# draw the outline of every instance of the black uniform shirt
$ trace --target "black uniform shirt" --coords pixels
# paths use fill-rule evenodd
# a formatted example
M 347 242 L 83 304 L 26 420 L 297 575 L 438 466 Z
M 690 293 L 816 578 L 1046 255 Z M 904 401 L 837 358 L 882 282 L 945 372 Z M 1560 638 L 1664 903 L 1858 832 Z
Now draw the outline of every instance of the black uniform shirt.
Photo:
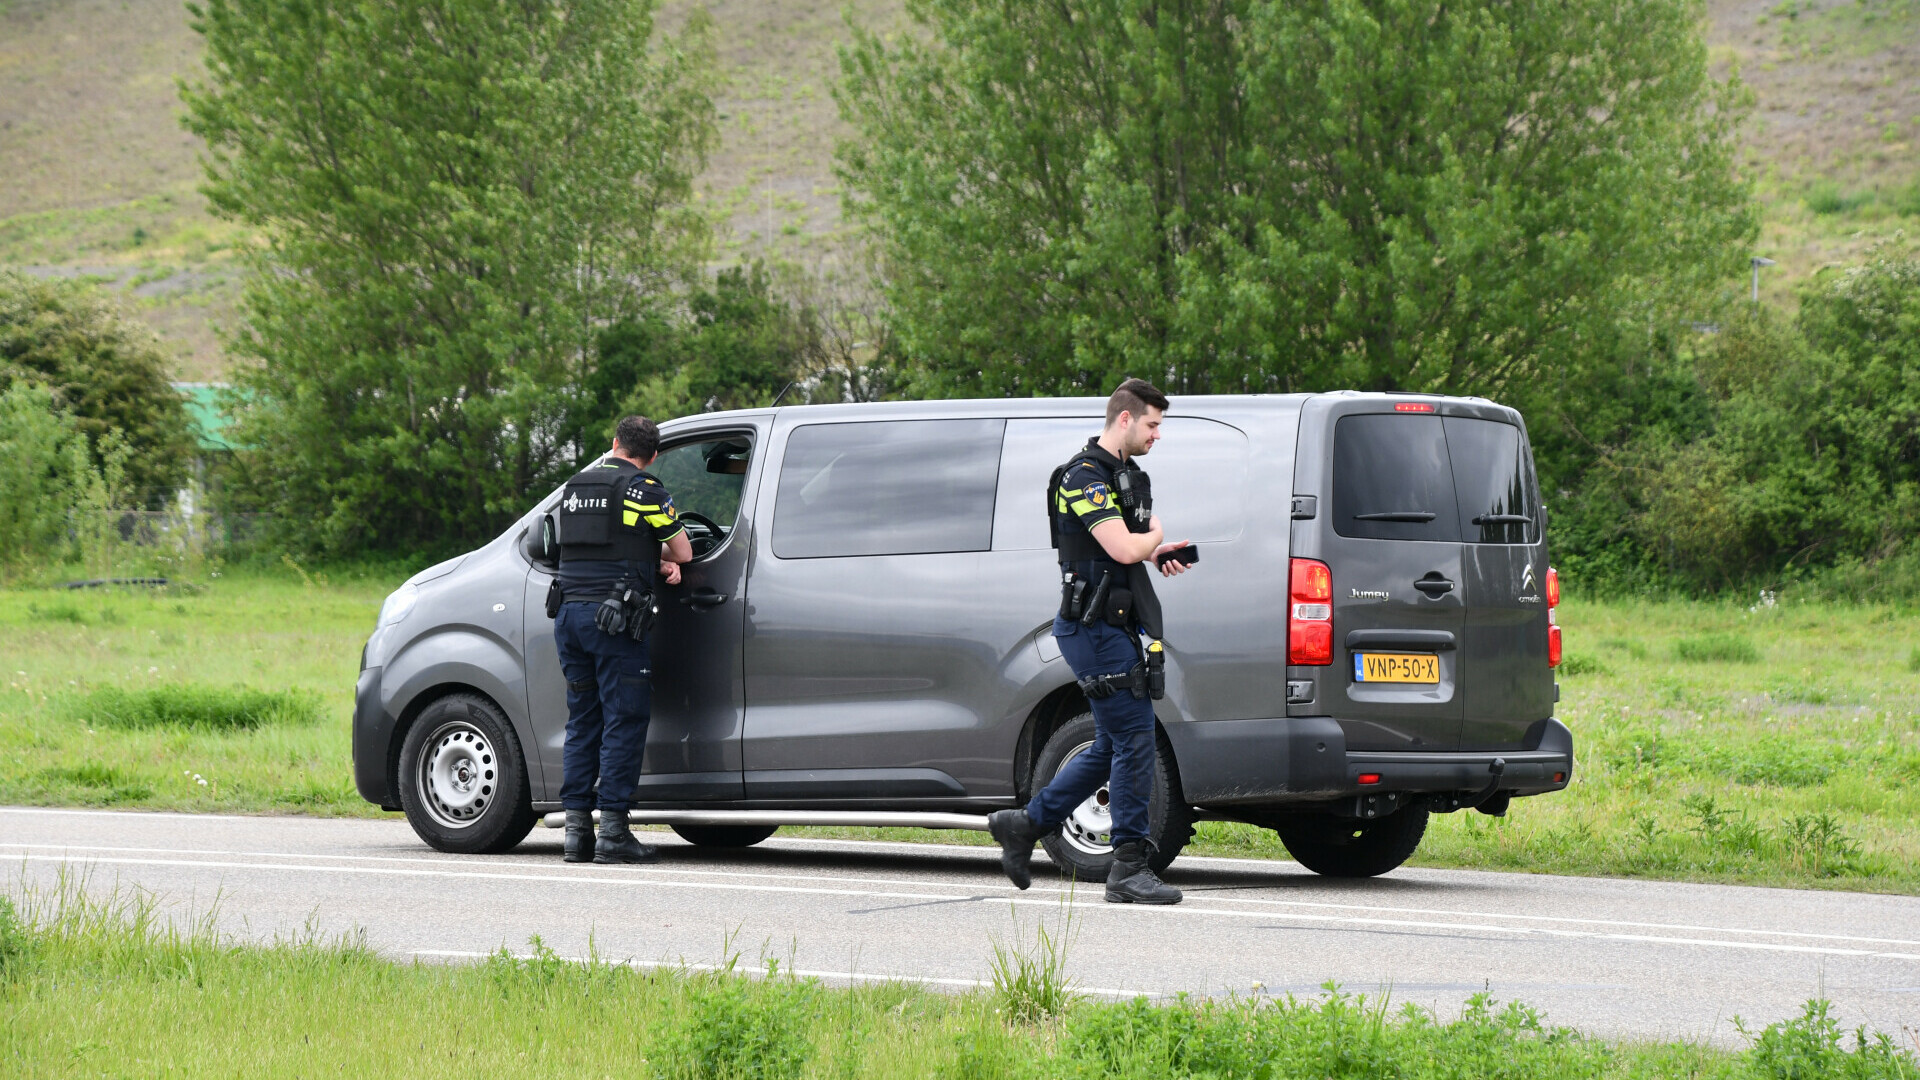
M 633 477 L 624 491 L 616 527 L 616 531 L 639 532 L 662 544 L 684 532 L 670 494 L 656 477 L 641 471 Z M 597 560 L 571 559 L 562 561 L 558 569 L 561 586 L 570 593 L 579 592 L 607 591 L 631 570 L 625 560 Z M 641 581 L 651 583 L 658 568 L 652 564 L 642 567 L 631 567 Z
M 1098 445 L 1098 438 L 1089 439 L 1087 450 L 1101 460 L 1099 464 L 1085 460 L 1076 461 L 1063 475 L 1054 497 L 1057 528 L 1062 536 L 1077 532 L 1090 534 L 1094 526 L 1109 520 L 1119 520 L 1122 516 L 1115 493 L 1110 487 L 1112 471 L 1120 467 L 1120 461 Z

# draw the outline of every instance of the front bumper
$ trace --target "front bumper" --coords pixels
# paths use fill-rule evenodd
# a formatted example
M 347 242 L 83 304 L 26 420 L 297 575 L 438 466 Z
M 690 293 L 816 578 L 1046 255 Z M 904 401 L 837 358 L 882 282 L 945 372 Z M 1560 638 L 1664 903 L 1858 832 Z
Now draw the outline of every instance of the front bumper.
M 1476 791 L 1487 785 L 1495 758 L 1506 762 L 1497 791 L 1520 797 L 1564 789 L 1571 780 L 1574 765 L 1572 733 L 1554 718 L 1536 722 L 1521 748 L 1510 751 L 1393 753 L 1346 751 L 1343 731 L 1332 717 L 1294 717 L 1178 723 L 1166 725 L 1187 802 L 1202 806 L 1268 806 L 1314 802 L 1391 792 L 1440 793 Z M 1378 782 L 1360 785 L 1361 774 L 1378 774 Z
M 380 695 L 382 668 L 372 667 L 361 670 L 356 684 L 352 731 L 352 753 L 356 788 L 364 800 L 389 810 L 399 809 L 398 799 L 391 782 L 392 741 L 396 720 L 382 705 Z

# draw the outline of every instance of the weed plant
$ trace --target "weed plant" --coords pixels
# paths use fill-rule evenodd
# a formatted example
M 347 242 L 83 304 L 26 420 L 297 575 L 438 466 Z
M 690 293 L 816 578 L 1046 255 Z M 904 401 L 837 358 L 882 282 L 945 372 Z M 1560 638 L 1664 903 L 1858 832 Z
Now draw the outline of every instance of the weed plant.
M 1036 1023 L 1009 1020 L 993 992 L 946 995 L 895 982 L 834 989 L 769 967 L 763 975 L 638 968 L 597 956 L 568 961 L 535 939 L 528 955 L 502 951 L 477 965 L 390 962 L 352 934 L 329 938 L 311 930 L 267 944 L 243 944 L 217 933 L 213 911 L 174 924 L 142 896 L 91 895 L 73 877 L 49 890 L 0 901 L 0 1058 L 10 1075 L 367 1076 L 453 1073 L 531 1077 L 629 1076 L 798 1080 L 802 1077 L 1026 1078 L 1335 1077 L 1410 1080 L 1617 1080 L 1684 1077 L 1696 1080 L 1917 1080 L 1913 1057 L 1879 1034 L 1841 1032 L 1824 1002 L 1810 1002 L 1803 1015 L 1761 1028 L 1743 1053 L 1684 1043 L 1612 1044 L 1557 1027 L 1525 1005 L 1474 995 L 1452 1019 L 1380 996 L 1346 994 L 1331 986 L 1319 997 L 1070 1003 L 1064 1013 Z
M 1028 941 L 1016 909 L 1012 920 L 1012 939 L 994 939 L 989 969 L 998 1012 L 1014 1023 L 1041 1024 L 1065 1016 L 1081 997 L 1067 971 L 1067 956 L 1074 942 L 1070 891 L 1062 900 L 1059 927 L 1051 930 L 1043 919 L 1035 924 L 1032 942 Z

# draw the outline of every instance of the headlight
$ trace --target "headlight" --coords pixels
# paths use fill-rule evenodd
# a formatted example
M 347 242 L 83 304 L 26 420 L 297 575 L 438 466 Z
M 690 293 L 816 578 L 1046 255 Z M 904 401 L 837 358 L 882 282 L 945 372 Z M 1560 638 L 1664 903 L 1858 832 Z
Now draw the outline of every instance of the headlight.
M 408 582 L 387 597 L 381 608 L 376 628 L 383 628 L 396 624 L 405 618 L 414 606 L 418 595 L 418 587 Z

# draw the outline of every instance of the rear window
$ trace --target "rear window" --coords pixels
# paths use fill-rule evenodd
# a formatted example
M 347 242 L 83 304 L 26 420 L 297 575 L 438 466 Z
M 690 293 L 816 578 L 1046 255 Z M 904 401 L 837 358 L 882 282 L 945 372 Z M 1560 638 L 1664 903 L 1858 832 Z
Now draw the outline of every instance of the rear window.
M 1535 487 L 1520 429 L 1508 424 L 1463 417 L 1448 417 L 1443 420 L 1454 479 L 1463 541 L 1482 543 L 1532 543 L 1537 539 L 1540 516 L 1535 501 Z
M 1004 419 L 899 421 L 810 425 L 796 428 L 789 437 L 776 497 L 772 535 L 774 554 L 782 559 L 982 551 L 991 544 Z
M 1332 512 L 1336 532 L 1347 537 L 1405 540 L 1461 541 L 1473 543 L 1530 543 L 1537 539 L 1538 513 L 1524 443 L 1516 426 L 1472 418 L 1392 413 L 1341 417 L 1335 430 Z

